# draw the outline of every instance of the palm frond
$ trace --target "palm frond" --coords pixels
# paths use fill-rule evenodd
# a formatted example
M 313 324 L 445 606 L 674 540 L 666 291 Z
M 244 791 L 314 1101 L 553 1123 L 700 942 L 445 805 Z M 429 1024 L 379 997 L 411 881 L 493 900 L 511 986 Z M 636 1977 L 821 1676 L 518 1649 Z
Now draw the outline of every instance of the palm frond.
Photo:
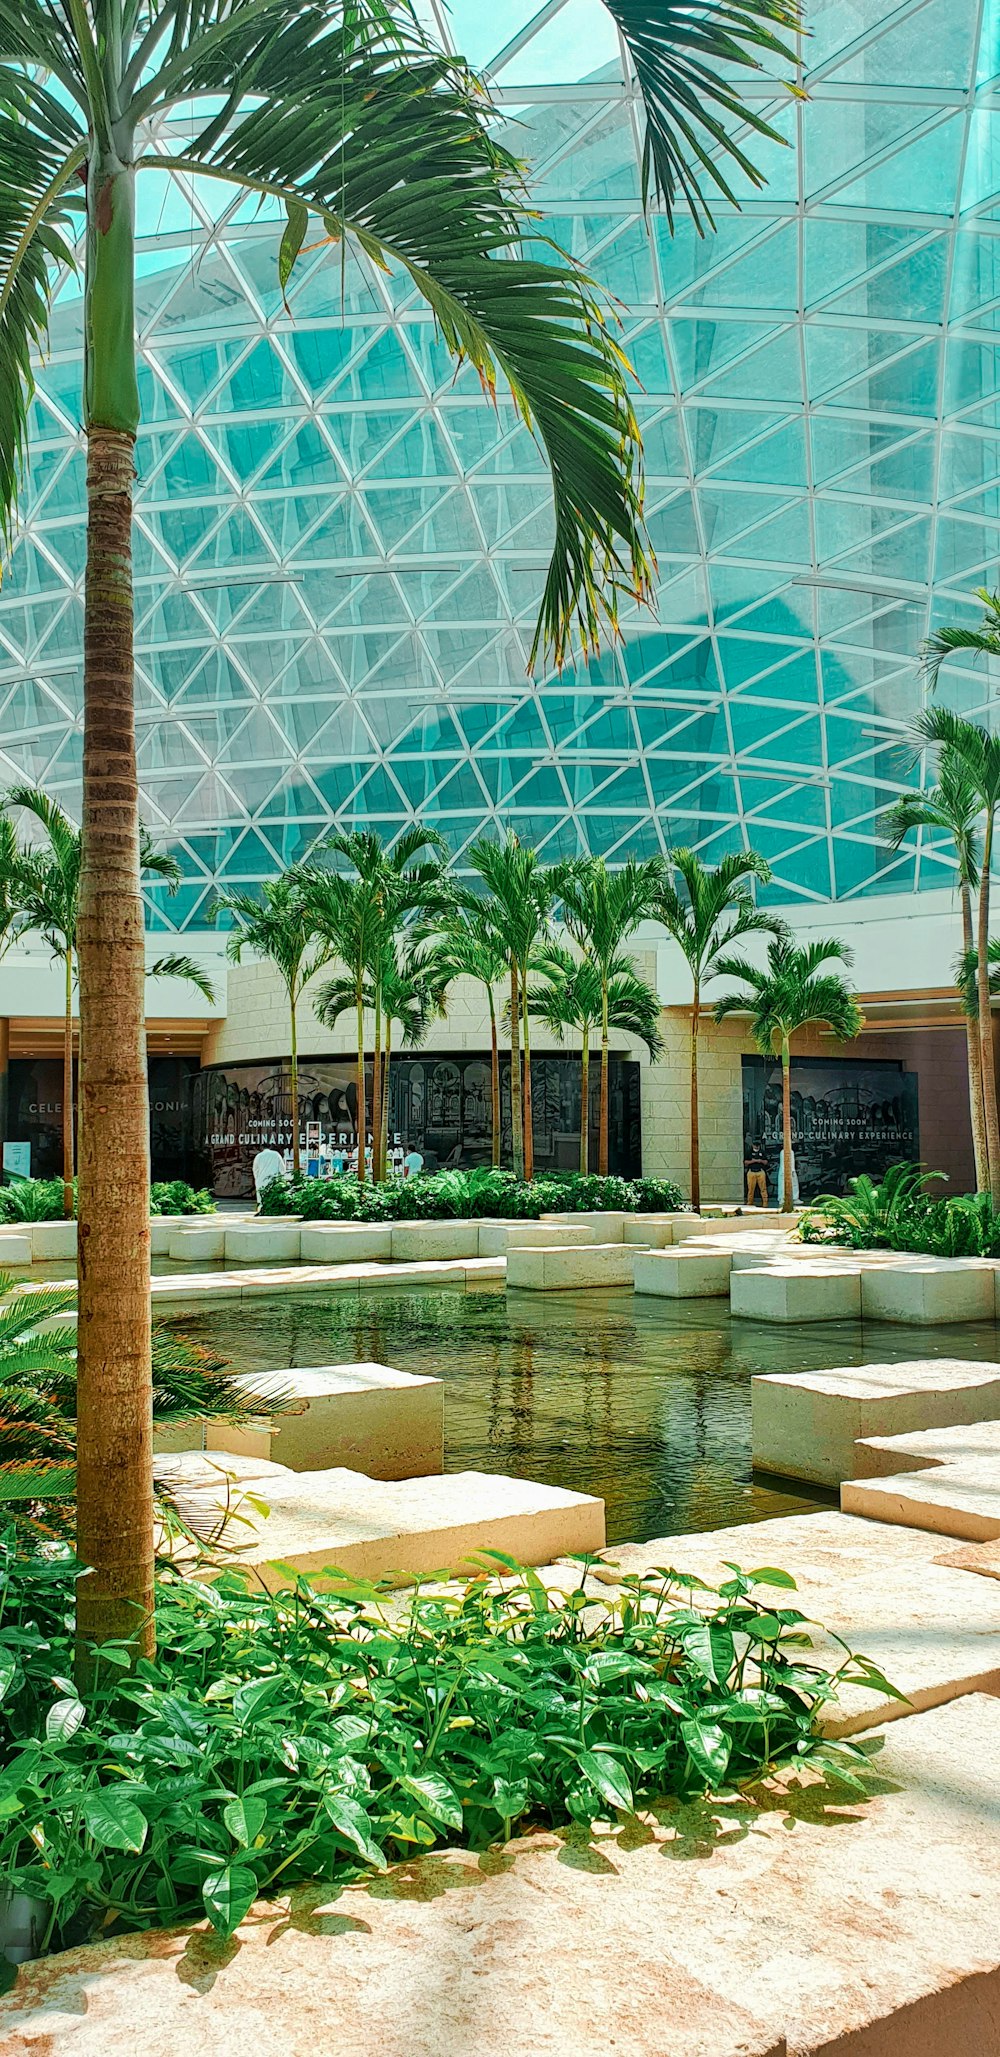
M 192 984 L 211 1006 L 215 1004 L 216 994 L 214 985 L 207 971 L 191 957 L 182 953 L 173 953 L 159 958 L 146 968 L 146 978 L 177 978 Z

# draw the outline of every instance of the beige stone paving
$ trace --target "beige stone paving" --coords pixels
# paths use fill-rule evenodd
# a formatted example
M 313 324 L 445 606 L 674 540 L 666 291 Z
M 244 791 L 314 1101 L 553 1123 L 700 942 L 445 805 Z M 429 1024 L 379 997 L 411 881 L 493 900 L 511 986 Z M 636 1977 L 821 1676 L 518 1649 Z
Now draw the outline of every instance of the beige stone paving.
M 865 1474 L 843 1482 L 840 1502 L 845 1510 L 881 1522 L 906 1525 L 978 1543 L 1000 1539 L 1000 1419 L 863 1438 L 858 1446 Z

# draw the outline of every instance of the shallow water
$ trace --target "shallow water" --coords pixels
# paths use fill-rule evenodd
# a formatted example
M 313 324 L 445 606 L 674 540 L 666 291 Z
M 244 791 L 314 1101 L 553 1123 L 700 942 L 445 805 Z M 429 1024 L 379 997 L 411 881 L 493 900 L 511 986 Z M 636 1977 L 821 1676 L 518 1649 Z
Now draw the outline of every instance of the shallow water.
M 253 1299 L 170 1319 L 228 1359 L 238 1371 L 374 1360 L 445 1381 L 446 1468 L 496 1471 L 599 1494 L 606 1502 L 609 1543 L 703 1529 L 805 1510 L 821 1504 L 814 1496 L 752 1473 L 750 1458 L 750 1378 L 754 1374 L 942 1355 L 994 1360 L 999 1349 L 993 1324 L 927 1330 L 851 1323 L 778 1328 L 731 1320 L 726 1301 L 669 1304 L 620 1290 L 538 1295 L 486 1284 L 468 1289 L 432 1287 Z

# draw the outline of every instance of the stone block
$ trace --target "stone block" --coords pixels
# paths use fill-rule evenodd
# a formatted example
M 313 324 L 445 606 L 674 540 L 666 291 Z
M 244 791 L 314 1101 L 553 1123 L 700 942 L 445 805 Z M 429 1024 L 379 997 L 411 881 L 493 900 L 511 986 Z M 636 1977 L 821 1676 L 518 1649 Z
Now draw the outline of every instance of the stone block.
M 782 1324 L 857 1320 L 861 1313 L 860 1273 L 847 1267 L 761 1267 L 732 1271 L 730 1278 L 730 1306 L 734 1317 Z
M 393 1224 L 391 1234 L 391 1254 L 393 1262 L 412 1262 L 472 1258 L 479 1255 L 479 1223 L 475 1221 L 446 1220 L 442 1221 L 422 1221 Z
M 923 1530 L 977 1544 L 1000 1539 L 1000 1420 L 865 1439 L 858 1449 L 866 1474 L 844 1482 L 840 1490 L 843 1511 L 877 1521 Z
M 790 1374 L 765 1374 L 752 1378 L 752 1450 L 755 1467 L 832 1487 L 869 1469 L 865 1445 L 858 1439 L 1000 1418 L 1000 1364 L 939 1358 L 889 1364 L 869 1364 Z
M 862 1268 L 861 1291 L 862 1319 L 920 1325 L 989 1320 L 995 1319 L 995 1270 L 989 1263 L 977 1260 L 939 1260 L 922 1258 L 901 1264 Z
M 624 1243 L 613 1242 L 572 1248 L 538 1249 L 523 1248 L 510 1251 L 506 1261 L 507 1287 L 543 1291 L 617 1287 L 632 1284 L 636 1257 L 642 1254 Z
M 172 1261 L 195 1262 L 223 1261 L 225 1255 L 226 1237 L 227 1231 L 223 1221 L 206 1222 L 198 1226 L 173 1231 L 168 1238 L 167 1255 Z
M 297 1223 L 287 1224 L 277 1217 L 270 1217 L 262 1221 L 225 1229 L 225 1257 L 227 1262 L 250 1263 L 258 1266 L 294 1263 L 299 1260 L 301 1229 Z
M 369 1579 L 389 1578 L 401 1581 L 442 1571 L 455 1574 L 474 1570 L 476 1552 L 495 1548 L 529 1564 L 544 1563 L 559 1555 L 598 1550 L 604 1543 L 604 1504 L 600 1499 L 498 1474 L 464 1472 L 386 1483 L 345 1468 L 295 1472 L 268 1460 L 208 1452 L 179 1456 L 172 1461 L 181 1514 L 205 1530 L 246 1491 L 263 1500 L 269 1512 L 263 1517 L 243 1504 L 227 1538 L 226 1568 L 243 1565 L 272 1590 L 288 1585 L 288 1567 L 326 1586 L 336 1582 L 324 1576 L 330 1569 Z
M 728 1294 L 730 1282 L 730 1259 L 727 1253 L 713 1253 L 688 1248 L 680 1250 L 635 1250 L 634 1285 L 636 1293 L 671 1298 L 723 1297 Z
M 0 1232 L 0 1272 L 11 1268 L 31 1265 L 33 1258 L 33 1231 L 26 1227 L 24 1231 L 4 1230 Z M 75 1259 L 75 1244 L 73 1255 Z
M 34 1262 L 60 1261 L 75 1262 L 77 1253 L 77 1221 L 63 1219 L 58 1221 L 32 1223 L 28 1232 L 30 1238 L 31 1258 Z M 0 1257 L 3 1256 L 4 1245 L 0 1243 Z
M 377 1260 L 390 1261 L 392 1225 L 388 1223 L 323 1222 L 303 1224 L 300 1234 L 300 1255 L 303 1263 L 337 1264 Z
M 598 1232 L 586 1223 L 522 1222 L 499 1222 L 481 1221 L 479 1225 L 479 1256 L 504 1256 L 510 1249 L 525 1247 L 540 1248 L 592 1246 L 599 1240 Z
M 635 1219 L 633 1213 L 619 1210 L 566 1210 L 543 1214 L 542 1221 L 547 1222 L 586 1225 L 596 1230 L 598 1241 L 604 1244 L 623 1240 L 625 1222 Z
M 337 1466 L 364 1472 L 372 1479 L 397 1480 L 439 1473 L 443 1466 L 443 1384 L 435 1378 L 408 1374 L 375 1362 L 316 1368 L 300 1368 L 240 1375 L 235 1382 L 250 1401 L 260 1400 L 260 1419 L 252 1426 L 238 1428 L 219 1422 L 206 1424 L 205 1449 L 276 1461 L 293 1471 L 318 1471 Z M 277 1401 L 276 1411 L 269 1412 L 269 1402 Z
M 674 1224 L 672 1219 L 640 1214 L 632 1217 L 624 1223 L 623 1241 L 638 1248 L 660 1249 L 672 1246 L 674 1242 Z

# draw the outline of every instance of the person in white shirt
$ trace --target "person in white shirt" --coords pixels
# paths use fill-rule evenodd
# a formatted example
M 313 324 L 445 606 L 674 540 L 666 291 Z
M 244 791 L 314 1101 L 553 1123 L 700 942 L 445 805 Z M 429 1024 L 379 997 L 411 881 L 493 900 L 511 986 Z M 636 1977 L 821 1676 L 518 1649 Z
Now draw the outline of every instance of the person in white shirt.
M 424 1159 L 421 1153 L 415 1149 L 411 1149 L 406 1154 L 403 1165 L 404 1177 L 409 1178 L 417 1176 L 423 1170 Z
M 260 1211 L 262 1194 L 266 1186 L 276 1179 L 286 1177 L 286 1169 L 284 1159 L 275 1148 L 264 1148 L 253 1157 L 252 1172 L 257 1201 L 257 1211 Z

